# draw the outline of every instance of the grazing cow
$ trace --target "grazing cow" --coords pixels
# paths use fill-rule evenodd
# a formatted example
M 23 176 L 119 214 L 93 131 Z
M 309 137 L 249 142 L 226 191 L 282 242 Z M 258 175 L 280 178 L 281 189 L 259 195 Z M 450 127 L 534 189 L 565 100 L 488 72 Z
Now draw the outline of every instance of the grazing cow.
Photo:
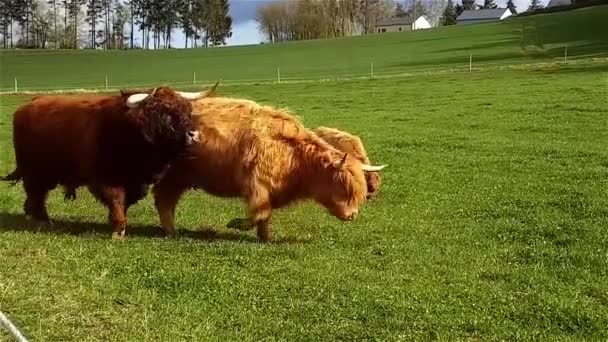
M 17 182 L 22 179 L 26 195 L 24 206 L 26 217 L 50 223 L 45 203 L 48 192 L 58 185 L 66 187 L 66 198 L 71 197 L 77 187 L 86 185 L 94 196 L 109 208 L 109 218 L 113 228 L 112 238 L 123 239 L 126 234 L 126 210 L 146 195 L 148 185 L 155 182 L 175 159 L 185 152 L 188 146 L 200 138 L 192 116 L 192 101 L 206 96 L 215 89 L 217 83 L 211 90 L 198 93 L 177 92 L 168 87 L 156 88 L 149 93 L 124 93 L 114 96 L 39 96 L 17 109 L 13 119 L 13 141 L 16 159 L 16 169 L 2 180 Z
M 218 197 L 241 197 L 247 202 L 249 214 L 248 225 L 257 227 L 258 237 L 263 241 L 270 241 L 269 221 L 272 209 L 284 207 L 297 200 L 313 199 L 328 209 L 330 213 L 342 220 L 349 221 L 357 216 L 359 208 L 366 198 L 367 188 L 363 171 L 378 171 L 383 168 L 364 164 L 358 159 L 336 149 L 302 126 L 299 119 L 285 111 L 259 105 L 252 101 L 226 98 L 204 98 L 193 103 L 193 115 L 197 118 L 201 139 L 189 152 L 189 156 L 176 161 L 161 180 L 154 187 L 155 204 L 159 214 L 162 228 L 169 235 L 175 234 L 174 221 L 175 208 L 182 194 L 189 188 L 198 188 Z
M 314 129 L 313 132 L 318 136 L 334 147 L 357 158 L 364 164 L 371 164 L 363 144 L 360 138 L 347 132 L 332 128 L 320 126 Z M 365 172 L 365 176 L 367 185 L 368 200 L 377 194 L 381 181 L 380 173 L 376 172 Z

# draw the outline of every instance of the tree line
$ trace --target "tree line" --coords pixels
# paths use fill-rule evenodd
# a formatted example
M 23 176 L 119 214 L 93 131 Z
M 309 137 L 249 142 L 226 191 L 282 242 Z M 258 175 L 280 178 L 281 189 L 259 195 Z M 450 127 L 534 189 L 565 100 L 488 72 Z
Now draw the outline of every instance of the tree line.
M 476 0 L 463 0 L 459 3 L 452 0 L 378 0 L 279 0 L 258 7 L 256 18 L 260 30 L 265 36 L 267 41 L 271 43 L 287 41 L 338 37 L 373 33 L 378 20 L 394 17 L 410 16 L 415 19 L 424 15 L 432 26 L 440 26 L 455 25 L 457 17 L 465 10 L 494 9 L 498 8 L 494 0 L 483 0 L 483 4 L 478 4 Z M 540 0 L 531 0 L 526 12 L 534 12 L 544 7 Z M 513 0 L 508 0 L 506 6 L 515 16 L 518 12 Z M 572 0 L 577 3 L 591 0 Z
M 229 14 L 229 0 L 0 0 L 0 33 L 2 48 L 60 48 L 64 49 L 87 48 L 119 49 L 130 48 L 171 48 L 171 40 L 173 29 L 180 29 L 186 34 L 185 47 L 191 47 L 223 45 L 232 34 L 232 19 Z M 140 45 L 136 45 L 136 30 L 141 34 Z
M 261 31 L 269 42 L 280 42 L 284 41 L 338 37 L 372 33 L 378 20 L 398 16 L 404 16 L 411 15 L 415 17 L 426 15 L 432 21 L 438 21 L 443 10 L 445 0 L 431 0 L 425 5 L 422 0 L 408 0 L 404 1 L 388 0 L 279 0 L 274 2 L 258 7 L 256 18 Z

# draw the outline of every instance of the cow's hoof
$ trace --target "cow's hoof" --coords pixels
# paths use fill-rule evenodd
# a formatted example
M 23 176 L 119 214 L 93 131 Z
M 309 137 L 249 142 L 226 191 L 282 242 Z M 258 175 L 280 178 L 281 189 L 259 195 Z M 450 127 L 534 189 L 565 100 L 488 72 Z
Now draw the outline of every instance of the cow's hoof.
M 165 239 L 177 239 L 181 236 L 176 232 L 166 233 L 165 231 Z
M 266 237 L 258 236 L 258 242 L 263 243 L 261 244 L 266 244 L 271 243 L 271 239 L 272 240 L 270 237 Z
M 112 233 L 112 240 L 126 240 L 126 232 L 124 231 L 120 232 L 116 232 L 116 231 Z
M 27 214 L 25 217 L 26 221 L 32 222 L 38 226 L 49 227 L 53 227 L 54 225 L 53 221 L 47 218 L 46 219 L 34 217 L 34 216 Z
M 251 224 L 249 219 L 237 218 L 235 218 L 230 221 L 226 226 L 227 228 L 240 230 L 245 231 L 246 231 L 250 230 L 254 228 L 254 225 Z

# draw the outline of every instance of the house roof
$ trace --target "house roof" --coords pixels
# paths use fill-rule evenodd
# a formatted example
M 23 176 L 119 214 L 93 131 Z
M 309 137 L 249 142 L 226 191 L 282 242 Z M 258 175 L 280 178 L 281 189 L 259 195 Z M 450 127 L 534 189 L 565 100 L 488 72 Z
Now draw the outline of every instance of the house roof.
M 569 5 L 573 2 L 570 0 L 550 0 L 547 6 L 548 8 L 551 7 L 560 6 Z
M 460 16 L 457 17 L 457 20 L 473 20 L 496 19 L 500 19 L 507 9 L 505 8 L 499 8 L 497 9 L 488 9 L 470 10 L 466 10 L 462 12 Z
M 415 21 L 412 17 L 408 16 L 405 16 L 401 17 L 397 17 L 382 19 L 378 21 L 377 20 L 376 26 L 383 26 L 404 25 L 410 25 Z

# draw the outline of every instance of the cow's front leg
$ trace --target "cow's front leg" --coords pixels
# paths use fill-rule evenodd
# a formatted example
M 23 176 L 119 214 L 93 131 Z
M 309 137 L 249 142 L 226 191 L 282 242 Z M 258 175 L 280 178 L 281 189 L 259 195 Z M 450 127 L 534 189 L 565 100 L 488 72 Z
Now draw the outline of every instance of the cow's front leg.
M 110 218 L 113 230 L 112 239 L 122 240 L 126 238 L 127 231 L 126 210 L 126 191 L 122 188 L 111 188 L 110 191 L 111 200 L 110 205 Z
M 99 185 L 89 186 L 90 192 L 107 206 L 109 210 L 109 214 L 108 217 L 113 229 L 112 238 L 122 240 L 126 238 L 126 214 L 125 210 L 126 206 L 126 192 L 124 188 Z
M 259 238 L 261 242 L 270 242 L 272 238 L 271 233 L 271 231 L 269 225 L 269 218 L 263 220 L 259 220 L 256 222 L 258 239 Z
M 271 204 L 268 191 L 262 187 L 257 187 L 252 193 L 249 199 L 249 215 L 250 225 L 255 225 L 257 228 L 257 234 L 259 239 L 263 242 L 269 242 L 271 239 L 271 232 L 269 226 L 269 222 L 272 210 Z

